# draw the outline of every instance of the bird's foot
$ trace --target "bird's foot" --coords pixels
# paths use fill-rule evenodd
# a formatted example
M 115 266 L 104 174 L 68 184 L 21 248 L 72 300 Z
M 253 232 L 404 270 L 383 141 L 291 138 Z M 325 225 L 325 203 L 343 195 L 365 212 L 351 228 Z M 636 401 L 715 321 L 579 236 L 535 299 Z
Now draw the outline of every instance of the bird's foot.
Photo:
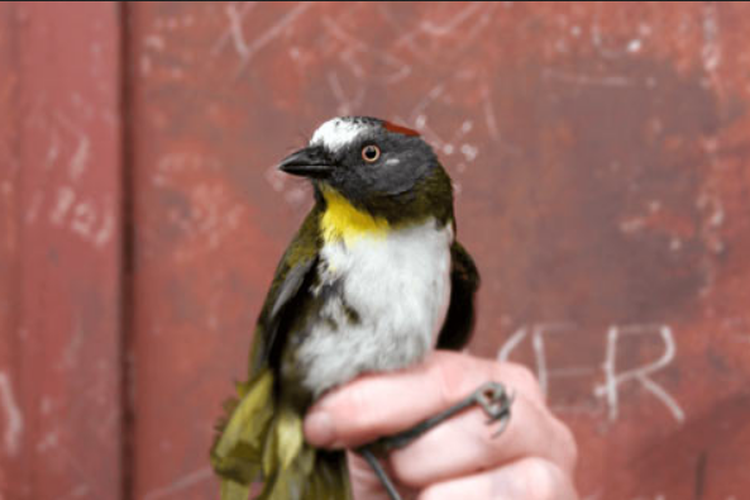
M 480 406 L 488 416 L 487 425 L 498 421 L 502 424 L 493 436 L 499 436 L 506 428 L 510 418 L 510 410 L 515 396 L 508 392 L 502 384 L 495 382 L 487 382 L 464 400 L 407 430 L 394 435 L 384 437 L 356 449 L 355 452 L 363 456 L 380 480 L 392 500 L 401 500 L 400 496 L 392 482 L 378 460 L 375 454 L 380 454 L 405 447 L 431 429 L 460 412 L 475 405 Z

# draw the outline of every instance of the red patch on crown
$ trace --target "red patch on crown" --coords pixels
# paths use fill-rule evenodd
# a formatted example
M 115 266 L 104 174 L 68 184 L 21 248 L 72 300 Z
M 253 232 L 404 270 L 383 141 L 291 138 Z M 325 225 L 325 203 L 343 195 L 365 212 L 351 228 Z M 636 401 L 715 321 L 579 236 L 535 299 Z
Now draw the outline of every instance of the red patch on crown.
M 390 132 L 402 134 L 408 136 L 420 136 L 419 132 L 409 128 L 386 121 L 382 123 L 384 128 Z

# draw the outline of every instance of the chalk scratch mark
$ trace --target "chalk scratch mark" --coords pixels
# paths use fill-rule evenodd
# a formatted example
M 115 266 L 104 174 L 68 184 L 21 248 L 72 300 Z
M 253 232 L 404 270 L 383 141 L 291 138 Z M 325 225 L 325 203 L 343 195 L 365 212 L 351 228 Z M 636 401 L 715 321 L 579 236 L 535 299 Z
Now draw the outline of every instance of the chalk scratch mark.
M 89 159 L 91 147 L 91 141 L 88 136 L 82 134 L 79 138 L 79 142 L 75 152 L 71 158 L 69 164 L 69 171 L 71 180 L 77 180 L 84 172 Z
M 637 82 L 630 78 L 619 75 L 608 75 L 604 76 L 580 74 L 573 74 L 547 68 L 543 72 L 543 77 L 547 79 L 554 80 L 564 83 L 582 86 L 596 86 L 622 88 L 635 86 Z
M 432 143 L 440 150 L 445 142 L 437 133 L 427 126 L 427 118 L 425 111 L 429 106 L 440 98 L 444 94 L 446 87 L 446 83 L 442 82 L 432 88 L 417 104 L 413 109 L 410 114 L 408 121 Z
M 703 65 L 706 72 L 712 76 L 712 80 L 716 80 L 715 73 L 721 63 L 722 55 L 721 46 L 719 40 L 719 18 L 716 4 L 705 4 L 703 16 L 703 35 L 704 43 L 701 54 Z
M 649 378 L 654 373 L 668 366 L 675 359 L 676 347 L 671 328 L 666 325 L 635 325 L 625 327 L 613 326 L 608 330 L 606 358 L 603 367 L 605 374 L 605 382 L 594 389 L 594 396 L 606 398 L 609 410 L 609 417 L 611 421 L 616 421 L 619 414 L 619 385 L 636 379 L 650 392 L 666 406 L 677 422 L 682 423 L 686 418 L 684 412 L 677 402 L 666 390 Z M 660 358 L 649 364 L 618 373 L 616 370 L 617 348 L 620 337 L 626 335 L 642 335 L 658 333 L 664 343 L 664 352 Z
M 75 192 L 69 186 L 63 186 L 58 189 L 57 201 L 50 215 L 50 221 L 53 225 L 60 226 L 63 222 L 66 215 L 75 202 L 76 198 Z
M 500 362 L 508 362 L 510 355 L 521 342 L 525 339 L 528 334 L 527 328 L 523 327 L 517 331 L 513 333 L 503 345 L 499 351 L 496 359 Z
M 480 11 L 483 6 L 481 2 L 475 2 L 470 4 L 447 22 L 443 24 L 438 24 L 431 20 L 425 20 L 420 23 L 421 30 L 435 37 L 443 37 L 452 34 L 456 28 L 469 19 L 474 14 Z
M 22 413 L 14 396 L 10 379 L 6 373 L 0 372 L 0 405 L 4 411 L 5 415 L 6 428 L 3 437 L 4 445 L 8 455 L 14 456 L 19 452 L 23 430 L 23 418 Z
M 378 81 L 390 85 L 397 83 L 408 77 L 412 71 L 412 67 L 400 59 L 386 52 L 381 51 L 371 47 L 367 44 L 347 32 L 337 23 L 331 18 L 327 16 L 322 19 L 322 23 L 328 33 L 334 38 L 343 43 L 345 48 L 341 53 L 341 60 L 347 64 L 352 72 L 357 78 L 362 79 L 366 77 L 371 81 Z M 357 53 L 369 54 L 376 60 L 380 61 L 393 70 L 384 76 L 380 76 L 376 74 L 366 75 L 364 70 L 355 57 Z
M 430 20 L 423 20 L 414 28 L 405 32 L 395 43 L 396 47 L 405 46 L 416 58 L 427 62 L 435 60 L 435 54 L 439 55 L 441 61 L 448 57 L 454 57 L 470 46 L 473 42 L 491 22 L 493 13 L 498 5 L 479 2 L 472 2 L 452 17 L 448 22 L 440 23 Z M 389 15 L 385 15 L 386 19 L 401 32 L 405 30 Z M 415 40 L 422 35 L 431 43 L 420 43 Z M 425 45 L 432 47 L 432 51 L 424 50 Z M 462 26 L 468 26 L 469 30 L 461 30 Z
M 72 489 L 71 491 L 58 498 L 58 500 L 65 500 L 73 498 L 81 498 L 87 496 L 91 491 L 91 487 L 87 484 L 81 484 Z
M 500 137 L 500 135 L 493 103 L 489 86 L 485 83 L 482 87 L 482 103 L 486 125 L 489 134 L 491 139 L 497 141 Z
M 179 478 L 171 484 L 148 492 L 143 498 L 143 500 L 157 500 L 169 497 L 179 492 L 194 486 L 202 482 L 211 477 L 212 472 L 210 467 L 205 467 L 200 469 Z
M 338 114 L 343 115 L 351 115 L 360 107 L 366 95 L 366 86 L 360 86 L 352 97 L 347 97 L 337 73 L 334 71 L 330 71 L 327 75 L 329 85 L 334 96 L 339 103 L 337 110 Z
M 242 23 L 244 18 L 253 8 L 257 6 L 256 2 L 243 3 L 239 9 L 233 4 L 226 5 L 226 13 L 229 20 L 229 27 L 224 31 L 211 50 L 212 55 L 217 55 L 226 45 L 229 40 L 232 41 L 235 49 L 241 58 L 247 57 L 248 46 L 243 34 Z
M 67 116 L 58 111 L 55 115 L 60 124 L 72 134 L 78 138 L 78 143 L 75 151 L 68 162 L 69 176 L 72 181 L 77 181 L 85 171 L 91 155 L 91 139 L 75 125 Z
M 313 3 L 302 3 L 293 8 L 267 30 L 247 46 L 244 54 L 241 54 L 241 63 L 237 71 L 237 77 L 241 76 L 244 71 L 247 67 L 254 56 L 263 48 L 279 36 L 280 36 L 284 29 L 293 24 L 296 19 L 312 7 Z

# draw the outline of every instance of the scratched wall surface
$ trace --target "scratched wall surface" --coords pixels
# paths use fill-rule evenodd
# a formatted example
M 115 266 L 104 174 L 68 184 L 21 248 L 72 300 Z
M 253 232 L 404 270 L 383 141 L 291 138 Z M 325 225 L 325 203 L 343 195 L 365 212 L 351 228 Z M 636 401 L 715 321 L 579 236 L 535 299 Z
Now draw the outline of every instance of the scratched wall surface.
M 750 457 L 750 317 L 746 305 L 750 297 L 750 165 L 747 160 L 750 90 L 750 6 L 725 4 L 544 4 L 216 4 L 132 5 L 131 75 L 134 91 L 137 262 L 135 488 L 136 498 L 203 498 L 216 492 L 205 458 L 213 420 L 233 378 L 242 377 L 252 326 L 277 259 L 311 203 L 307 186 L 273 172 L 274 162 L 306 139 L 317 124 L 335 114 L 373 114 L 412 126 L 433 143 L 457 184 L 459 234 L 476 256 L 484 278 L 477 335 L 471 352 L 524 362 L 538 372 L 551 404 L 573 428 L 582 447 L 578 484 L 584 499 L 744 498 L 750 494 L 750 479 L 743 472 Z
M 48 5 L 3 3 L 0 7 L 0 499 L 119 499 L 121 489 L 120 330 L 120 219 L 119 20 L 116 6 L 110 4 Z
M 62 498 L 215 499 L 217 488 L 206 459 L 214 421 L 234 379 L 242 378 L 254 322 L 277 260 L 311 203 L 307 185 L 274 172 L 274 162 L 305 142 L 317 124 L 336 114 L 373 114 L 416 128 L 433 144 L 456 182 L 459 235 L 475 256 L 483 276 L 478 326 L 471 353 L 526 363 L 537 373 L 551 405 L 574 430 L 582 450 L 577 479 L 582 498 L 593 500 L 741 499 L 750 495 L 750 323 L 750 147 L 750 6 L 741 4 L 399 4 L 215 3 L 128 4 L 122 20 L 114 4 L 0 6 L 0 499 Z M 120 207 L 124 180 L 132 224 L 132 317 L 122 318 L 123 225 Z M 123 360 L 131 369 L 125 398 L 120 396 Z M 121 70 L 125 84 L 125 108 L 118 109 Z M 120 148 L 121 127 L 128 142 Z
M 743 472 L 750 457 L 750 363 L 750 235 L 750 165 L 746 159 L 750 94 L 750 6 L 723 4 L 639 5 L 401 4 L 216 4 L 133 4 L 130 39 L 136 197 L 135 490 L 136 498 L 203 498 L 216 492 L 205 458 L 213 420 L 233 378 L 242 377 L 252 326 L 277 259 L 311 203 L 307 186 L 274 173 L 274 162 L 306 139 L 317 124 L 335 114 L 374 114 L 417 128 L 437 149 L 457 184 L 459 234 L 476 256 L 484 278 L 477 335 L 471 352 L 525 362 L 538 372 L 552 405 L 573 428 L 582 447 L 578 483 L 585 499 L 743 498 L 750 493 L 750 480 Z

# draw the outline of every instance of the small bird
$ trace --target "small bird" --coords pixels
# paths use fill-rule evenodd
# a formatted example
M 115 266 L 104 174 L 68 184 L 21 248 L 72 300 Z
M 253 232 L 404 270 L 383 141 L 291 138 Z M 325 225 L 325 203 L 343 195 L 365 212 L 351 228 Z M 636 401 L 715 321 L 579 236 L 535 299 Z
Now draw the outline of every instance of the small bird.
M 474 324 L 474 298 L 480 279 L 472 258 L 456 239 L 452 183 L 430 145 L 414 130 L 380 119 L 368 117 L 338 117 L 321 124 L 307 146 L 284 159 L 277 168 L 286 173 L 311 180 L 316 202 L 282 257 L 258 320 L 250 356 L 248 380 L 237 385 L 237 398 L 229 402 L 211 454 L 212 465 L 222 480 L 221 500 L 247 500 L 252 482 L 264 481 L 258 500 L 343 500 L 351 497 L 343 452 L 315 449 L 304 441 L 302 423 L 306 410 L 328 390 L 343 384 L 362 374 L 397 370 L 417 364 L 435 348 L 458 350 L 467 344 Z M 499 384 L 489 384 L 463 403 L 404 433 L 357 450 L 364 455 L 394 499 L 398 496 L 374 455 L 404 444 L 472 403 L 480 404 L 493 420 L 509 416 L 510 399 Z

